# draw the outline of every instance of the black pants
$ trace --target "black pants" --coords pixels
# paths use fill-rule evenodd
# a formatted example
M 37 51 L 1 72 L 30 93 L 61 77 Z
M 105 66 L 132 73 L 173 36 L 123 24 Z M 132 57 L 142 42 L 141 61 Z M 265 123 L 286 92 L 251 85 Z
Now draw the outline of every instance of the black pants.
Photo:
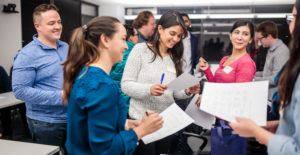
M 146 145 L 140 140 L 138 145 L 133 155 L 153 155 L 168 154 L 172 154 L 176 148 L 176 146 L 178 142 L 178 136 L 175 134 L 174 134 L 162 139 L 155 142 L 150 143 Z

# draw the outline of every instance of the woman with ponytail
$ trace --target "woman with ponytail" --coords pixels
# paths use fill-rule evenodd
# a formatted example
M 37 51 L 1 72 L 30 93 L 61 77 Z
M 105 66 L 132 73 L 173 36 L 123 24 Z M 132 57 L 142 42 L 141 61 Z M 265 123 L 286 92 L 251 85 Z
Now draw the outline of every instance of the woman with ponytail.
M 290 46 L 290 58 L 287 62 L 279 77 L 278 88 L 279 100 L 281 104 L 280 114 L 281 116 L 279 121 L 277 125 L 268 123 L 266 127 L 262 128 L 258 126 L 251 120 L 244 118 L 237 118 L 237 123 L 230 123 L 230 125 L 234 130 L 237 133 L 241 136 L 248 137 L 254 137 L 261 143 L 267 146 L 269 155 L 299 155 L 300 153 L 300 87 L 300 44 L 300 15 L 298 14 L 300 11 L 300 0 L 297 0 L 292 13 L 293 14 L 287 15 L 287 19 L 290 28 L 290 32 L 292 36 L 292 40 Z M 276 131 L 275 134 L 269 131 Z M 266 129 L 270 130 L 268 131 L 264 129 Z
M 141 121 L 137 120 L 126 120 L 127 111 L 125 102 L 117 86 L 109 76 L 112 65 L 122 60 L 124 51 L 128 49 L 126 42 L 126 31 L 124 27 L 116 18 L 104 16 L 94 18 L 88 24 L 74 30 L 69 45 L 69 51 L 67 59 L 64 64 L 64 69 L 63 100 L 68 106 L 67 118 L 68 116 L 67 137 L 66 146 L 68 154 L 100 154 L 105 155 L 132 154 L 137 144 L 138 140 L 144 136 L 157 130 L 162 127 L 162 118 L 156 113 L 148 110 L 148 115 L 143 117 Z

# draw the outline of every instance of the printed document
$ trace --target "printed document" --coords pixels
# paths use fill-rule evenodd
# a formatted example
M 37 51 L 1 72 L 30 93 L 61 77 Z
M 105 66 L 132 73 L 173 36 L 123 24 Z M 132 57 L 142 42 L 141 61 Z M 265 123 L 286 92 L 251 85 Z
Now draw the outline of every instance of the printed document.
M 182 90 L 190 87 L 195 85 L 199 83 L 200 79 L 193 76 L 187 72 L 185 72 L 182 74 L 174 80 L 167 84 L 167 89 L 172 90 Z
M 159 140 L 172 134 L 182 129 L 190 124 L 194 122 L 194 120 L 190 117 L 175 103 L 174 103 L 170 106 L 160 114 L 162 116 L 164 123 L 163 122 L 163 127 L 155 132 L 146 136 L 142 138 L 143 142 L 146 144 Z
M 212 115 L 201 110 L 200 109 L 196 104 L 196 102 L 199 96 L 199 94 L 196 94 L 191 101 L 185 111 L 189 116 L 195 120 L 194 124 L 195 124 L 202 127 L 206 129 L 211 129 L 213 124 L 215 123 L 215 116 Z
M 236 122 L 235 117 L 245 117 L 250 119 L 254 121 L 258 125 L 262 126 L 266 125 L 267 104 L 268 88 L 268 81 L 260 81 L 256 82 L 234 83 L 214 83 L 206 82 L 204 86 L 203 95 L 202 97 L 200 109 L 211 114 L 221 118 L 230 122 Z

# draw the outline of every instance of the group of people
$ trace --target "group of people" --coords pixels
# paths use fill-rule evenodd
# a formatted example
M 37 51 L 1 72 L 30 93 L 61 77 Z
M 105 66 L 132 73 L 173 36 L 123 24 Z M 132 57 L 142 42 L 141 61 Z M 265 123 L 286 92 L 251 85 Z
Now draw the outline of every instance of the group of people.
M 297 13 L 300 8 L 300 1 L 297 0 L 293 12 L 289 17 L 292 39 L 290 49 L 283 47 L 283 43 L 265 27 L 273 24 L 260 24 L 256 30 L 258 39 L 264 46 L 269 47 L 265 68 L 262 74 L 256 73 L 256 65 L 247 52 L 247 45 L 255 39 L 254 25 L 249 21 L 239 20 L 235 22 L 230 32 L 230 39 L 233 46 L 231 54 L 221 59 L 219 67 L 214 75 L 212 73 L 206 60 L 202 58 L 198 59 L 197 50 L 198 39 L 187 30 L 191 24 L 187 14 L 181 14 L 176 11 L 169 11 L 163 14 L 156 24 L 153 14 L 148 11 L 141 12 L 132 25 L 122 25 L 118 19 L 109 16 L 95 17 L 85 25 L 74 30 L 68 44 L 59 40 L 62 32 L 62 26 L 57 7 L 52 4 L 42 4 L 35 8 L 33 15 L 33 19 L 37 34 L 33 36 L 33 41 L 27 45 L 16 55 L 13 68 L 12 87 L 16 98 L 25 101 L 27 121 L 33 140 L 38 143 L 61 146 L 69 154 L 159 154 L 167 147 L 173 147 L 173 137 L 170 136 L 146 145 L 139 139 L 158 130 L 163 126 L 163 120 L 159 113 L 178 100 L 185 100 L 200 92 L 200 84 L 178 91 L 170 91 L 166 85 L 184 72 L 196 73 L 203 70 L 209 82 L 231 83 L 267 79 L 271 82 L 280 70 L 278 82 L 270 85 L 278 88 L 278 93 L 281 109 L 284 110 L 280 120 L 270 123 L 263 129 L 247 118 L 237 118 L 237 123 L 229 123 L 235 132 L 244 137 L 254 137 L 263 144 L 267 145 L 269 154 L 299 154 L 300 124 L 295 121 L 299 118 L 299 62 L 299 30 L 295 27 L 299 26 L 300 20 Z M 278 53 L 290 52 L 289 56 L 277 58 Z M 264 129 L 276 129 L 279 124 L 276 134 L 270 132 Z M 201 105 L 201 94 L 196 104 Z M 285 64 L 284 68 L 277 67 Z

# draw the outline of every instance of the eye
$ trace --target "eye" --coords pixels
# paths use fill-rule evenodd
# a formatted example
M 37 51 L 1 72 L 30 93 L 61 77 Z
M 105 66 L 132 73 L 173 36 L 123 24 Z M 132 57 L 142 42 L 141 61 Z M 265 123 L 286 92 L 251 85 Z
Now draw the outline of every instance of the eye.
M 235 31 L 232 33 L 236 34 L 239 34 L 239 31 Z

